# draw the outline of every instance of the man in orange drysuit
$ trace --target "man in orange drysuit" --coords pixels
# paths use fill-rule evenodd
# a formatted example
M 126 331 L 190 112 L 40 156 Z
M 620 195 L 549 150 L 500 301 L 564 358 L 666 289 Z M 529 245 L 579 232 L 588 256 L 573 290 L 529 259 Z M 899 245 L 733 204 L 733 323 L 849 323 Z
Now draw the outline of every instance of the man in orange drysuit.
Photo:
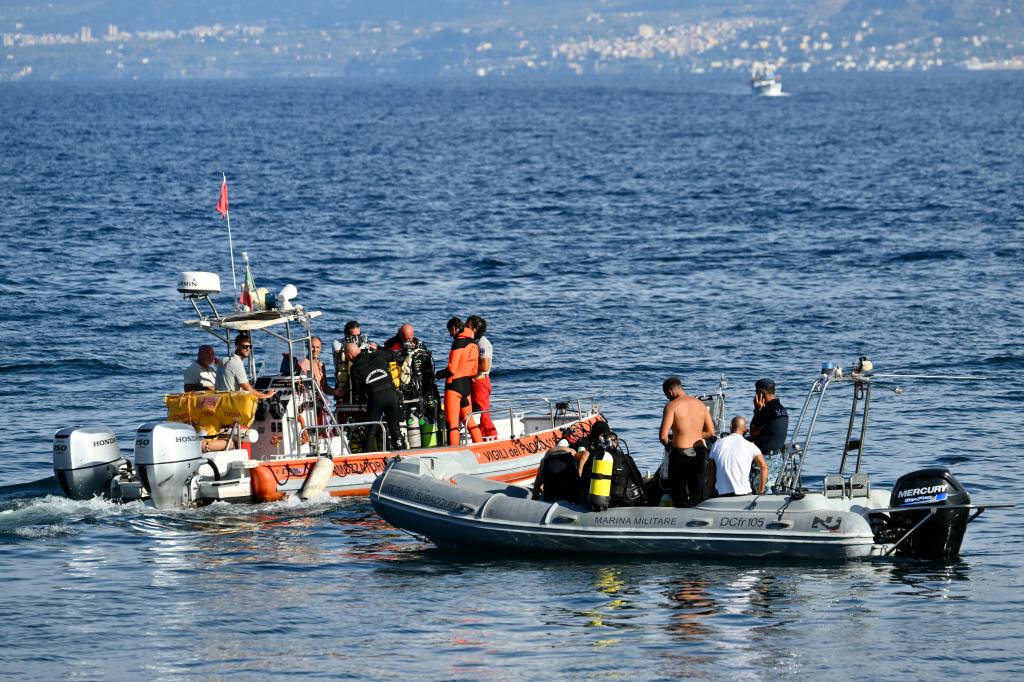
M 482 441 L 481 431 L 471 416 L 472 409 L 470 400 L 473 378 L 478 374 L 479 349 L 472 329 L 466 327 L 460 318 L 454 317 L 447 322 L 448 333 L 454 338 L 450 352 L 447 367 L 436 374 L 437 379 L 445 378 L 445 411 L 449 432 L 449 444 L 456 445 L 460 443 L 460 424 L 465 423 L 474 444 Z

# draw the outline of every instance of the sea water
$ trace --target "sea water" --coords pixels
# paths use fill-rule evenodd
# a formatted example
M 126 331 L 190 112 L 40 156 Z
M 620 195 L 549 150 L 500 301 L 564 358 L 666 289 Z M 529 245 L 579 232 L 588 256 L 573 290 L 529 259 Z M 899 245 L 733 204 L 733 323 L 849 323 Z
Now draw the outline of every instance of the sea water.
M 234 247 L 249 254 L 259 286 L 296 285 L 299 303 L 324 312 L 315 325 L 328 348 L 350 318 L 380 342 L 407 321 L 440 357 L 446 352 L 445 320 L 454 315 L 484 315 L 495 350 L 494 398 L 593 396 L 643 469 L 657 467 L 662 379 L 678 373 L 691 393 L 716 390 L 722 374 L 729 383 L 727 415 L 750 415 L 754 380 L 770 375 L 794 418 L 821 363 L 869 356 L 880 373 L 982 377 L 968 380 L 893 379 L 904 391 L 876 390 L 864 466 L 878 487 L 925 465 L 948 466 L 978 502 L 1016 502 L 1021 485 L 1024 255 L 1024 77 L 1017 73 L 951 73 L 912 75 L 810 75 L 787 80 L 788 98 L 756 98 L 729 78 L 516 82 L 351 83 L 342 81 L 14 84 L 0 85 L 0 317 L 0 607 L 1 677 L 15 679 L 263 679 L 279 677 L 456 679 L 917 678 L 969 674 L 975 679 L 1003 679 L 1024 672 L 1021 509 L 991 510 L 970 526 L 960 561 L 951 565 L 881 560 L 839 564 L 507 557 L 441 551 L 384 523 L 362 498 L 158 512 L 141 505 L 65 500 L 50 476 L 52 432 L 71 424 L 110 426 L 127 446 L 138 423 L 157 418 L 203 338 L 181 324 L 191 313 L 174 289 L 178 271 L 197 269 L 219 272 L 228 306 L 231 277 L 226 225 L 214 210 L 222 172 L 228 177 Z M 806 472 L 811 483 L 838 466 L 849 396 L 838 390 L 827 404 Z M 275 369 L 282 349 L 257 337 L 257 359 Z

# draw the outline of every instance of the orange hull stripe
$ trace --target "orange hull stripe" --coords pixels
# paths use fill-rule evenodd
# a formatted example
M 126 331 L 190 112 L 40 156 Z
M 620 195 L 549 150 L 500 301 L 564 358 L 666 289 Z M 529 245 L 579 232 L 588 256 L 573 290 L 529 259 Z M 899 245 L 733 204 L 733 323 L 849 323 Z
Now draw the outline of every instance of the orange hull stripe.
M 474 454 L 478 463 L 483 464 L 502 462 L 513 463 L 517 460 L 532 458 L 555 446 L 560 436 L 557 430 L 544 432 L 507 440 L 428 449 L 431 455 L 468 450 Z M 260 462 L 258 467 L 251 470 L 251 490 L 253 498 L 262 502 L 276 501 L 284 498 L 286 494 L 279 489 L 286 481 L 296 479 L 305 480 L 317 458 L 309 457 L 300 459 Z M 378 475 L 384 471 L 386 460 L 401 455 L 412 456 L 427 454 L 427 450 L 409 450 L 400 452 L 342 456 L 334 458 L 334 476 L 342 478 L 353 475 Z M 509 483 L 529 480 L 535 477 L 538 467 L 534 464 L 530 468 L 486 477 L 492 480 Z M 338 497 L 365 496 L 369 494 L 369 486 L 330 491 L 330 495 Z M 600 417 L 595 416 L 579 423 L 585 435 Z

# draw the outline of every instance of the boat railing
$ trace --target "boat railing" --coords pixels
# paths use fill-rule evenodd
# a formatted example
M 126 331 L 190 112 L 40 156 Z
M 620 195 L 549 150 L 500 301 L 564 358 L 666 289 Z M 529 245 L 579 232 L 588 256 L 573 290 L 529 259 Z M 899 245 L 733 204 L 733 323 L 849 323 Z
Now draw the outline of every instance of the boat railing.
M 377 428 L 380 432 L 381 440 L 381 447 L 380 451 L 385 451 L 389 450 L 388 435 L 386 424 L 382 421 L 362 421 L 360 422 L 348 422 L 338 425 L 342 432 L 344 442 L 349 444 L 349 450 L 351 453 L 351 443 L 350 434 L 353 429 L 364 427 L 371 429 Z M 357 454 L 363 454 L 374 451 L 372 450 L 362 452 Z
M 492 399 L 492 409 L 477 411 L 473 415 L 488 413 L 493 417 L 500 413 L 500 419 L 508 419 L 510 437 L 525 435 L 524 419 L 531 416 L 548 419 L 549 428 L 554 429 L 567 419 L 578 419 L 590 414 L 595 414 L 598 410 L 596 399 L 592 396 L 559 400 L 552 400 L 544 396 L 524 396 L 510 399 Z M 516 434 L 516 420 L 523 429 L 523 433 Z M 589 407 L 584 408 L 584 404 L 589 401 Z
M 330 407 L 330 402 L 322 390 L 320 385 L 310 376 L 305 376 L 314 390 L 316 398 L 314 411 L 317 417 L 317 424 L 313 432 L 316 436 L 320 436 L 323 431 L 330 439 L 330 433 L 335 432 L 340 436 L 342 453 L 347 454 L 351 453 L 349 440 L 341 429 L 342 425 L 336 420 L 334 412 Z M 323 426 L 318 423 L 321 413 L 326 422 Z M 320 448 L 316 449 L 320 452 Z
M 343 454 L 362 454 L 352 452 L 350 434 L 353 429 L 361 427 L 380 429 L 382 450 L 388 450 L 388 435 L 386 425 L 383 421 L 362 421 L 354 422 L 318 424 L 305 427 L 305 430 L 311 434 L 311 442 L 313 441 L 312 434 L 316 434 L 320 443 L 329 443 L 332 438 L 337 437 L 341 439 Z M 330 451 L 328 446 L 327 450 L 316 448 L 312 454 L 325 454 Z

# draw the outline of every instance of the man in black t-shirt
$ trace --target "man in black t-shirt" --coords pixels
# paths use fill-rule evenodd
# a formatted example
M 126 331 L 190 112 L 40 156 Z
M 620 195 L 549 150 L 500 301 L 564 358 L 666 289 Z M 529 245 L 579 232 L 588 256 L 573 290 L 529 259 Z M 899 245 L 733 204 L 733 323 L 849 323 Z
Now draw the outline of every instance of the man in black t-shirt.
M 760 378 L 755 383 L 755 394 L 754 401 L 755 413 L 750 422 L 750 439 L 762 453 L 768 466 L 768 489 L 775 483 L 784 463 L 784 453 L 788 428 L 788 412 L 776 396 L 776 386 L 771 378 Z

